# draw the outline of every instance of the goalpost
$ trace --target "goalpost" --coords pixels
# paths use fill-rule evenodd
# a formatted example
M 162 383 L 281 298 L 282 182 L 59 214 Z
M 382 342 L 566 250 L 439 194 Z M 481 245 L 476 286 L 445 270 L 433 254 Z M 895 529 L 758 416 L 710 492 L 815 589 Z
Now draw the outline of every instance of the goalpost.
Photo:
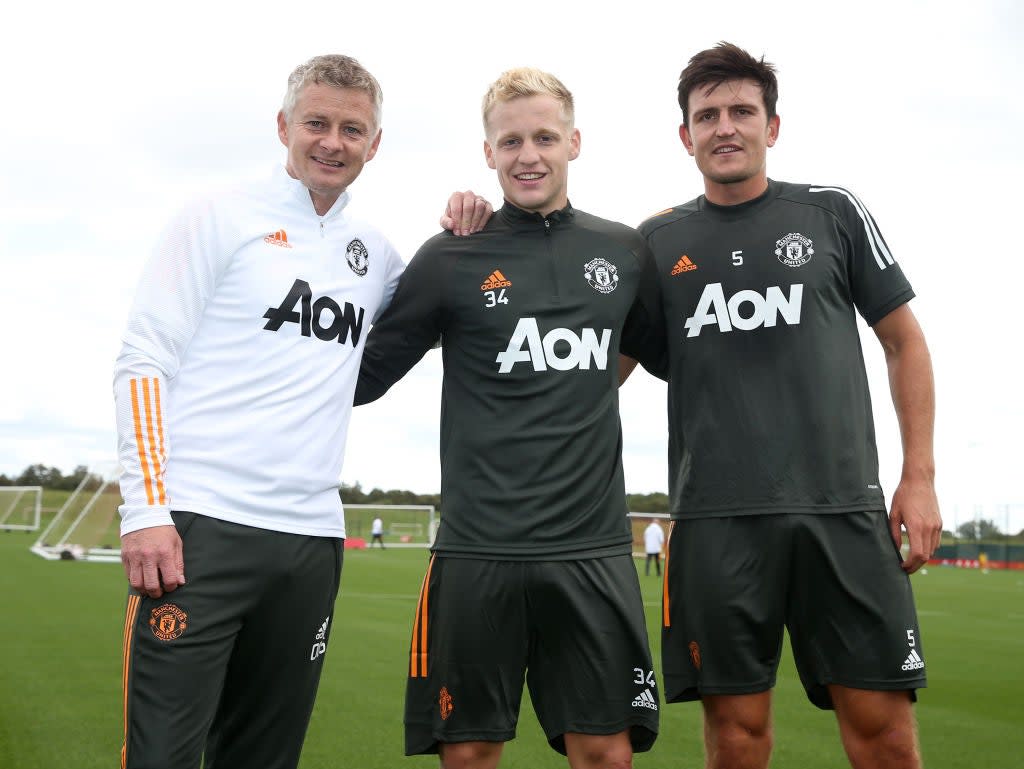
M 49 560 L 81 560 L 105 562 L 120 561 L 119 515 L 118 508 L 122 501 L 118 481 L 121 467 L 106 465 L 91 468 L 32 546 L 31 551 Z
M 429 547 L 433 543 L 439 520 L 433 505 L 344 504 L 346 522 L 346 538 L 351 541 L 364 540 L 368 545 L 372 543 L 371 528 L 373 519 L 379 516 L 382 520 L 384 531 L 383 540 L 386 547 Z
M 38 531 L 40 527 L 42 503 L 42 486 L 0 486 L 0 530 L 11 531 Z

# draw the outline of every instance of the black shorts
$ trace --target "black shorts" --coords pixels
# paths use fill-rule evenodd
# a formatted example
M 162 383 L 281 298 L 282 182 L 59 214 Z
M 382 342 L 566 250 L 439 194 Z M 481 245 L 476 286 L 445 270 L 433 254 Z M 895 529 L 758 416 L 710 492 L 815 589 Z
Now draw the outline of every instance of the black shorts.
M 505 742 L 515 737 L 525 675 L 537 717 L 552 748 L 565 754 L 564 733 L 607 735 L 629 730 L 634 752 L 650 750 L 658 731 L 659 704 L 636 569 L 630 554 L 576 561 L 498 561 L 434 556 L 424 580 L 414 624 L 405 709 L 406 755 L 438 753 L 438 744 L 472 741 Z
M 297 764 L 313 704 L 328 643 L 343 557 L 342 539 L 289 534 L 239 525 L 187 512 L 173 512 L 173 518 L 183 542 L 186 584 L 156 600 L 130 591 L 124 633 L 125 742 L 122 766 L 159 766 L 171 769 L 197 769 L 204 754 L 206 767 L 258 766 L 285 769 Z
M 890 536 L 885 512 L 756 515 L 674 521 L 670 534 L 663 608 L 662 655 L 666 702 L 694 700 L 709 694 L 742 694 L 762 692 L 774 688 L 785 626 L 788 630 L 798 672 L 810 701 L 824 710 L 833 707 L 827 686 L 833 684 L 868 690 L 910 690 L 926 686 L 924 658 L 910 581 L 901 567 L 901 557 Z

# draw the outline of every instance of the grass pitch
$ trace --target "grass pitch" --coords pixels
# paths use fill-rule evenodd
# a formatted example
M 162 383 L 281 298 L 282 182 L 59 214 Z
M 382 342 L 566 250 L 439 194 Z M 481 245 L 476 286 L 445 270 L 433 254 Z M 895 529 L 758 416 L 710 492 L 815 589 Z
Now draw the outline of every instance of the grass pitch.
M 117 765 L 122 731 L 120 695 L 120 649 L 126 583 L 120 565 L 44 560 L 27 551 L 36 534 L 0 533 L 0 767 L 7 769 L 97 768 Z M 920 695 L 917 707 L 925 764 L 932 769 L 1019 765 L 1024 751 L 1020 684 L 1024 683 L 1024 573 L 968 571 L 934 567 L 914 578 L 930 684 Z M 301 765 L 305 769 L 336 767 L 380 769 L 437 767 L 436 757 L 403 757 L 402 709 L 410 623 L 427 559 L 426 550 L 348 551 L 324 674 Z M 776 745 L 772 766 L 776 769 L 841 769 L 847 766 L 832 714 L 815 709 L 807 702 L 786 649 L 775 695 Z M 652 751 L 635 757 L 636 769 L 693 768 L 703 766 L 699 705 L 662 705 L 661 735 Z M 548 748 L 526 696 L 517 739 L 506 746 L 503 769 L 540 769 L 567 766 L 563 758 Z M 655 661 L 660 651 L 658 579 L 641 577 Z

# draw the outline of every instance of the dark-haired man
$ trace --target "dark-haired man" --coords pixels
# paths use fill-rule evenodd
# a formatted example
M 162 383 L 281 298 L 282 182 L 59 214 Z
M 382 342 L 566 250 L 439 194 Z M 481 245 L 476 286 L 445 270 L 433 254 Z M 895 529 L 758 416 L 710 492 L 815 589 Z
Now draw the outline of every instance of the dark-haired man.
M 670 536 L 663 625 L 663 662 L 666 701 L 702 700 L 708 767 L 764 769 L 772 748 L 770 704 L 785 626 L 789 630 L 799 673 L 810 700 L 820 708 L 835 708 L 844 747 L 855 769 L 921 766 L 911 703 L 925 682 L 924 658 L 908 575 L 924 564 L 939 542 L 941 523 L 934 486 L 932 369 L 924 336 L 907 303 L 915 295 L 867 210 L 853 194 L 840 187 L 782 183 L 767 179 L 766 153 L 779 137 L 775 68 L 728 43 L 695 54 L 679 78 L 680 138 L 704 177 L 705 195 L 655 215 L 640 227 L 656 256 L 667 325 L 669 398 L 669 470 L 674 525 Z M 871 405 L 854 310 L 865 318 L 884 348 L 903 445 L 903 472 L 888 515 L 879 481 Z M 901 528 L 908 532 L 910 551 L 901 563 Z

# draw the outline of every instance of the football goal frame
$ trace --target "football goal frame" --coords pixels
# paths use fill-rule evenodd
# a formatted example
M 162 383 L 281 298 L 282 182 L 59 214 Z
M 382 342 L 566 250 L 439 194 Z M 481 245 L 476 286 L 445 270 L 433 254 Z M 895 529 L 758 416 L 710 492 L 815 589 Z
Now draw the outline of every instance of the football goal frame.
M 0 530 L 9 531 L 38 531 L 41 524 L 42 496 L 42 486 L 0 486 Z M 21 504 L 28 494 L 28 506 Z M 13 497 L 9 502 L 5 497 L 9 494 Z M 21 514 L 20 519 L 17 514 L 20 510 Z M 26 510 L 28 512 L 27 521 L 25 514 Z
M 438 513 L 433 505 L 356 504 L 343 503 L 346 519 L 346 539 L 354 541 L 363 540 L 372 545 L 370 522 L 378 513 L 384 522 L 384 543 L 386 547 L 428 548 L 433 544 L 439 522 Z
M 98 530 L 94 523 L 96 517 L 100 517 L 99 531 L 109 528 L 111 516 L 116 517 L 116 509 L 109 509 L 111 502 L 109 495 L 113 492 L 120 501 L 119 482 L 121 468 L 100 467 L 90 469 L 31 547 L 32 552 L 48 560 L 82 560 L 96 562 L 120 562 L 120 547 L 100 547 L 95 534 L 89 529 Z

